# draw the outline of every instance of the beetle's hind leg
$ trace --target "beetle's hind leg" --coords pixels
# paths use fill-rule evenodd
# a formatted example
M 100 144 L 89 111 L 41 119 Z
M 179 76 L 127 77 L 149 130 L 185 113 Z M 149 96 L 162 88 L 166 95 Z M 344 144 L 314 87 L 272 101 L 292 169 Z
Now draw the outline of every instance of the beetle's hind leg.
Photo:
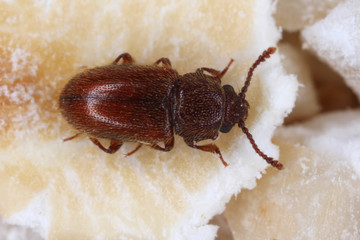
M 111 153 L 110 154 L 114 153 L 118 150 L 119 150 L 123 143 L 124 142 L 113 140 L 111 140 L 110 145 L 108 148 L 106 148 L 95 138 L 90 137 L 90 140 L 102 150 L 107 153 Z
M 193 148 L 195 148 L 204 151 L 214 153 L 216 153 L 222 162 L 225 167 L 229 166 L 227 165 L 229 164 L 225 162 L 222 156 L 220 149 L 214 144 L 209 144 L 200 146 L 193 143 L 193 141 L 185 141 L 187 145 Z
M 128 53 L 123 53 L 121 54 L 114 60 L 112 64 L 115 65 L 122 59 L 123 59 L 123 63 L 121 64 L 126 65 L 132 65 L 134 61 L 130 54 Z

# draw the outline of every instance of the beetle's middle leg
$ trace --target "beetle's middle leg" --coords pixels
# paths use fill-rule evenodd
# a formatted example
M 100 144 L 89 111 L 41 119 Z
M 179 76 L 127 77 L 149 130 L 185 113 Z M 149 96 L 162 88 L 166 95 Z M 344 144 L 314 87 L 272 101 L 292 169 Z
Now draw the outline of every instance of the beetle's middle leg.
M 123 63 L 121 64 L 128 65 L 132 65 L 134 61 L 130 54 L 126 53 L 123 53 L 121 54 L 114 60 L 112 64 L 115 65 L 122 59 L 123 59 Z
M 166 152 L 170 151 L 173 148 L 174 144 L 174 137 L 171 137 L 170 139 L 165 142 L 164 143 L 165 147 L 164 148 L 159 146 L 160 145 L 154 144 L 152 144 L 151 147 L 158 150 Z
M 229 164 L 225 162 L 222 156 L 220 149 L 214 144 L 209 144 L 200 146 L 193 143 L 193 141 L 186 141 L 185 139 L 185 143 L 189 146 L 193 148 L 195 148 L 204 151 L 214 153 L 216 153 L 222 162 L 225 167 L 229 166 L 227 165 Z
M 107 153 L 109 153 L 111 154 L 116 152 L 122 146 L 123 142 L 114 140 L 111 140 L 110 145 L 108 148 L 106 148 L 95 138 L 90 137 L 90 140 L 102 150 Z

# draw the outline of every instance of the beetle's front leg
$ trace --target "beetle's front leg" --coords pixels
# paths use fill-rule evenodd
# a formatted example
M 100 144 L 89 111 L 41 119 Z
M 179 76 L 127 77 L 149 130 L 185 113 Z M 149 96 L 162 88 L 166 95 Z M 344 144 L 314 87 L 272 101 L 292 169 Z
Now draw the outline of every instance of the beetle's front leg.
M 220 83 L 221 83 L 221 79 L 226 73 L 229 68 L 234 61 L 235 60 L 231 59 L 228 64 L 221 72 L 217 70 L 210 68 L 205 67 L 199 68 L 196 71 L 201 73 L 206 72 L 210 73 L 211 76 L 215 77 L 217 82 Z
M 189 141 L 185 140 L 185 143 L 189 146 L 193 148 L 195 148 L 204 151 L 214 153 L 216 153 L 222 162 L 225 167 L 229 166 L 227 165 L 229 164 L 225 162 L 222 156 L 220 149 L 214 144 L 210 144 L 199 146 L 200 145 L 195 145 L 193 141 Z
M 126 65 L 132 65 L 134 61 L 130 54 L 126 53 L 123 53 L 121 54 L 114 60 L 112 64 L 115 65 L 122 59 L 123 59 L 123 63 L 121 64 Z
M 164 143 L 165 147 L 164 148 L 159 146 L 160 145 L 154 144 L 152 144 L 151 147 L 158 150 L 166 152 L 170 151 L 173 148 L 174 144 L 174 137 L 171 138 L 165 142 Z
M 171 64 L 170 60 L 167 58 L 161 58 L 155 62 L 154 65 L 160 65 L 158 64 L 162 63 L 164 67 L 169 68 L 173 67 L 171 65 Z
M 109 153 L 111 154 L 116 152 L 122 146 L 123 142 L 114 140 L 111 140 L 110 145 L 108 148 L 106 148 L 95 138 L 90 137 L 90 140 L 102 150 L 107 153 Z

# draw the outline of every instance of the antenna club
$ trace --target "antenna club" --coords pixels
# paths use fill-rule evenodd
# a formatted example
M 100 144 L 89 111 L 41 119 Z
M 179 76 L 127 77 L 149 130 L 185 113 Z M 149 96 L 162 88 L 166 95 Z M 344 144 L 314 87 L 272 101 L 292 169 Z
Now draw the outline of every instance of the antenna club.
M 269 47 L 267 51 L 269 54 L 274 54 L 275 53 L 277 49 L 274 47 Z
M 273 54 L 276 52 L 276 48 L 274 47 L 270 47 L 262 53 L 249 69 L 247 77 L 243 87 L 239 95 L 242 100 L 245 100 L 245 93 L 246 93 L 253 75 L 254 70 L 255 70 L 260 63 L 265 61 L 267 59 L 265 58 L 270 58 L 271 54 Z

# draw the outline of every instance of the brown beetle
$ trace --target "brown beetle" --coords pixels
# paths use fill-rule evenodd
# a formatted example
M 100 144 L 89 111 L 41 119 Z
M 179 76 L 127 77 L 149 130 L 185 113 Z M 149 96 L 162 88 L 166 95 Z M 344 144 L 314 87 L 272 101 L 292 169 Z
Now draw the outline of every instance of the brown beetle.
M 81 132 L 89 135 L 92 142 L 105 152 L 110 153 L 116 152 L 124 142 L 139 142 L 138 146 L 127 155 L 133 154 L 144 144 L 150 145 L 152 148 L 163 151 L 170 151 L 174 145 L 174 133 L 182 137 L 188 146 L 217 154 L 225 166 L 227 166 L 218 147 L 214 144 L 196 145 L 196 142 L 208 139 L 215 140 L 218 136 L 218 132 L 228 133 L 236 123 L 243 130 L 256 152 L 271 165 L 279 169 L 283 167 L 281 163 L 265 155 L 257 146 L 244 123 L 247 117 L 249 105 L 245 98 L 245 94 L 249 85 L 254 70 L 258 65 L 275 52 L 276 48 L 269 48 L 261 54 L 249 70 L 247 78 L 240 93 L 236 94 L 232 86 L 228 85 L 221 86 L 221 80 L 234 60 L 232 58 L 228 64 L 221 72 L 210 68 L 198 68 L 196 72 L 180 75 L 171 66 L 170 60 L 166 58 L 161 58 L 152 65 L 135 65 L 131 56 L 127 53 L 120 54 L 111 65 L 88 69 L 72 78 L 64 88 L 60 96 L 59 101 L 61 112 L 68 122 Z M 110 139 L 110 146 L 106 149 L 96 138 Z M 80 134 L 64 140 L 71 140 Z M 122 59 L 122 64 L 116 64 Z M 164 147 L 157 144 L 164 143 Z

